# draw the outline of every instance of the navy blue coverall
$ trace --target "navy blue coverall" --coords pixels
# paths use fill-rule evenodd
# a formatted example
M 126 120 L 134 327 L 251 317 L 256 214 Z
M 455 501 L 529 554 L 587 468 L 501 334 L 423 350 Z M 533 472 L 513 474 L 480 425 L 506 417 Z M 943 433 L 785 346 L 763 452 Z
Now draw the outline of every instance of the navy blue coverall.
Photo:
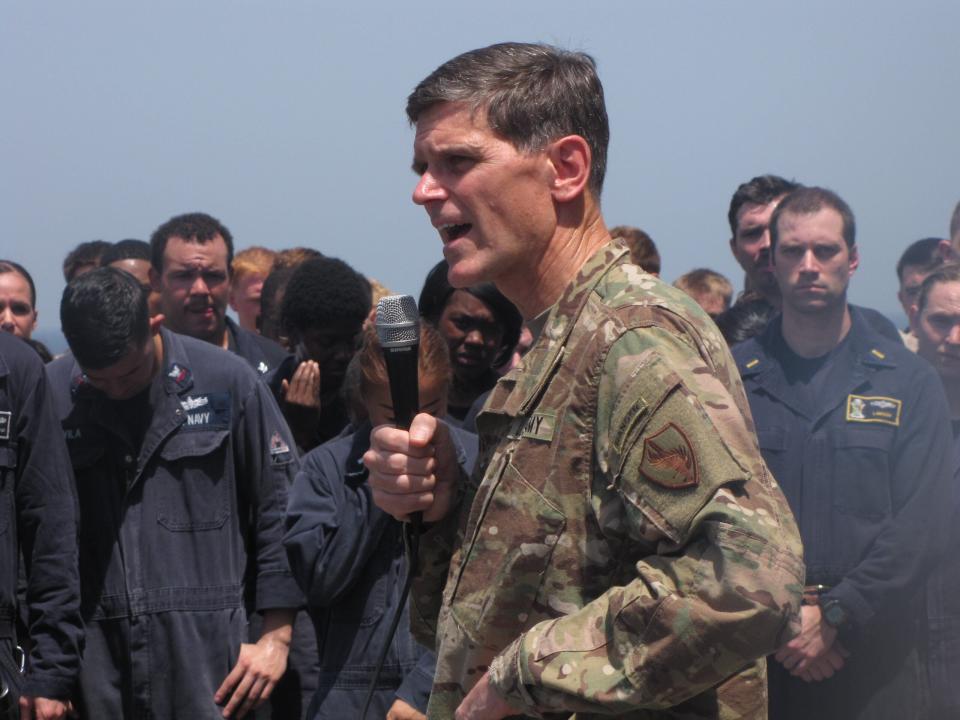
M 295 608 L 304 600 L 292 577 L 281 544 L 288 487 L 299 464 L 291 437 L 269 391 L 242 359 L 210 344 L 161 329 L 163 356 L 161 369 L 150 385 L 150 413 L 138 454 L 131 445 L 128 429 L 115 404 L 87 383 L 71 355 L 50 365 L 60 417 L 75 473 L 81 512 L 80 558 L 83 617 L 87 624 L 87 643 L 81 674 L 81 711 L 89 718 L 213 719 L 221 716 L 212 696 L 236 662 L 241 643 L 246 641 L 245 583 L 253 584 L 256 610 Z
M 77 502 L 69 460 L 42 361 L 26 343 L 10 334 L 0 331 L 0 661 L 2 676 L 15 693 L 64 700 L 71 698 L 79 671 L 83 640 L 78 569 Z M 29 637 L 21 640 L 30 650 L 26 674 L 21 679 L 14 662 L 13 647 L 16 642 L 14 627 L 19 547 L 22 551 L 28 578 L 26 600 L 28 611 Z
M 843 668 L 828 680 L 807 683 L 791 676 L 775 659 L 769 661 L 770 720 L 785 718 L 921 718 L 926 711 L 927 682 L 922 665 L 924 584 L 945 537 L 947 515 L 953 495 L 953 446 L 945 395 L 938 376 L 926 362 L 876 332 L 856 309 L 851 308 L 852 327 L 816 397 L 808 397 L 789 384 L 783 370 L 781 320 L 777 316 L 761 335 L 733 348 L 749 399 L 762 455 L 794 511 L 803 541 L 808 585 L 822 584 L 830 588 L 821 594 L 821 605 L 836 599 L 849 616 L 849 623 L 840 629 L 839 642 L 851 653 Z
M 288 355 L 285 349 L 275 342 L 258 334 L 242 328 L 230 318 L 226 317 L 226 325 L 228 350 L 243 358 L 258 374 L 262 376 L 279 366 Z
M 374 506 L 362 457 L 368 448 L 371 427 L 368 423 L 305 454 L 290 497 L 284 542 L 294 574 L 307 597 L 307 606 L 317 630 L 321 669 L 319 687 L 308 712 L 308 720 L 337 720 L 359 718 L 370 680 L 400 599 L 407 572 L 401 523 Z M 368 717 L 382 719 L 397 697 L 424 713 L 432 685 L 436 656 L 417 643 L 410 634 L 408 614 L 404 610 L 385 662 Z M 469 476 L 477 454 L 477 436 L 450 425 L 451 436 L 457 449 L 459 462 Z

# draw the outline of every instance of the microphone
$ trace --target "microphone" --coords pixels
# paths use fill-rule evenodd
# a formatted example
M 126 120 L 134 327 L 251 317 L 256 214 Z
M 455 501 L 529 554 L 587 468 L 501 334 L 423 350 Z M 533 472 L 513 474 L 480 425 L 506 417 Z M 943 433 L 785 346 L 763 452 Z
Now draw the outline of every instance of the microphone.
M 416 302 L 411 295 L 394 295 L 384 297 L 378 301 L 375 326 L 386 364 L 395 421 L 397 428 L 408 429 L 419 408 L 418 370 L 419 342 L 419 315 Z M 394 612 L 390 627 L 368 687 L 365 701 L 360 717 L 364 720 L 370 707 L 384 663 L 406 605 L 413 579 L 417 571 L 422 512 L 411 513 L 409 526 L 404 527 L 408 565 L 400 600 Z
M 385 360 L 396 427 L 407 430 L 419 409 L 418 368 L 419 342 L 419 315 L 416 302 L 411 295 L 391 295 L 380 299 L 377 306 L 376 329 Z

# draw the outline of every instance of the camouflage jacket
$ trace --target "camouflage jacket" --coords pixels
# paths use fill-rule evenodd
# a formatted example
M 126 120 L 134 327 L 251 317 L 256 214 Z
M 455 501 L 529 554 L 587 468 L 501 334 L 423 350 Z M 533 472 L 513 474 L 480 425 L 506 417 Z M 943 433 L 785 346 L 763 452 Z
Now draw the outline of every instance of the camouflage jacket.
M 499 381 L 478 420 L 482 452 L 458 514 L 431 528 L 422 544 L 421 572 L 411 595 L 412 624 L 422 641 L 438 643 L 438 664 L 428 717 L 449 719 L 464 696 L 489 667 L 492 685 L 527 716 L 583 719 L 614 715 L 625 718 L 766 718 L 765 657 L 798 631 L 803 572 L 802 548 L 793 517 L 759 454 L 747 401 L 733 361 L 716 327 L 689 297 L 626 262 L 623 248 L 610 244 L 593 255 L 550 313 L 543 333 L 519 367 Z

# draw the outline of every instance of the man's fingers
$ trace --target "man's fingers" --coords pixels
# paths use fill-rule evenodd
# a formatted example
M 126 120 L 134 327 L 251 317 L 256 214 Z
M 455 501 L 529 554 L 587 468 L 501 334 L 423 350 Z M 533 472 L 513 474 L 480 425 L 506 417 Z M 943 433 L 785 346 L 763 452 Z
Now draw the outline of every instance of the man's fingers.
M 228 703 L 223 712 L 223 717 L 228 718 L 235 717 L 234 713 L 238 711 L 242 703 L 247 697 L 254 682 L 254 678 L 248 674 L 244 674 L 244 676 L 240 681 L 230 698 Z
M 270 696 L 266 691 L 268 681 L 266 677 L 260 677 L 252 682 L 249 692 L 246 695 L 235 716 L 237 719 L 245 717 L 249 712 L 257 707 Z
M 435 454 L 433 447 L 429 445 L 422 445 L 411 440 L 410 432 L 390 426 L 383 425 L 373 429 L 371 433 L 371 448 L 365 456 L 365 462 L 368 455 L 398 453 L 414 457 L 431 457 Z
M 228 696 L 232 693 L 234 688 L 243 676 L 245 671 L 241 664 L 236 664 L 217 690 L 215 694 L 214 699 L 217 704 L 223 704 Z
M 407 520 L 412 513 L 425 511 L 432 506 L 435 496 L 431 493 L 407 494 L 399 495 L 384 493 L 374 489 L 372 495 L 375 504 L 396 519 L 402 521 Z

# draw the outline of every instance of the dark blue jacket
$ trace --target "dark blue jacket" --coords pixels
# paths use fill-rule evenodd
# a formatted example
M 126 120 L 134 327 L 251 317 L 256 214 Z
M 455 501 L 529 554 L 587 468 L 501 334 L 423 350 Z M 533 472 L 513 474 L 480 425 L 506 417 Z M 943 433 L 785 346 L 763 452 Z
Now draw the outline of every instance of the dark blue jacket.
M 164 359 L 151 388 L 152 408 L 139 454 L 129 446 L 123 422 L 105 396 L 87 383 L 71 355 L 49 366 L 60 416 L 75 473 L 80 505 L 82 608 L 90 637 L 81 675 L 82 702 L 89 717 L 129 717 L 150 708 L 151 717 L 217 717 L 212 695 L 230 668 L 245 637 L 244 587 L 253 586 L 256 610 L 299 607 L 304 600 L 291 575 L 281 543 L 288 487 L 299 464 L 291 437 L 268 389 L 242 359 L 210 344 L 161 329 Z M 212 643 L 208 637 L 214 627 L 222 630 Z
M 776 353 L 781 332 L 778 316 L 761 335 L 734 348 L 734 354 L 747 392 L 763 457 L 782 488 L 797 519 L 804 545 L 807 583 L 831 586 L 823 600 L 837 599 L 850 615 L 853 629 L 865 635 L 882 628 L 882 623 L 903 622 L 908 607 L 914 614 L 920 603 L 915 602 L 944 538 L 954 470 L 949 415 L 941 382 L 930 366 L 901 346 L 879 335 L 854 308 L 849 339 L 850 370 L 824 389 L 812 415 L 806 414 L 811 398 L 799 398 L 787 383 Z
M 226 326 L 228 337 L 228 349 L 245 360 L 261 376 L 278 367 L 288 355 L 285 349 L 275 342 L 258 334 L 242 328 L 230 318 L 226 317 Z
M 369 446 L 370 425 L 366 424 L 357 431 L 325 443 L 306 455 L 295 481 L 288 509 L 284 542 L 293 572 L 307 596 L 308 608 L 317 629 L 322 671 L 319 688 L 308 716 L 311 720 L 359 718 L 369 682 L 398 604 L 407 572 L 402 535 L 402 524 L 374 506 L 362 457 Z M 435 657 L 411 638 L 408 616 L 404 611 L 381 675 L 378 692 L 368 717 L 382 719 L 397 696 L 424 712 L 432 683 Z M 451 436 L 457 446 L 459 463 L 469 475 L 478 452 L 476 436 L 451 426 Z
M 17 587 L 18 549 L 22 549 L 28 577 L 27 596 L 30 654 L 22 694 L 67 700 L 73 691 L 79 670 L 83 636 L 80 614 L 77 537 L 77 501 L 67 452 L 42 363 L 26 342 L 0 331 L 0 661 L 10 682 L 17 682 L 13 661 L 15 592 Z

